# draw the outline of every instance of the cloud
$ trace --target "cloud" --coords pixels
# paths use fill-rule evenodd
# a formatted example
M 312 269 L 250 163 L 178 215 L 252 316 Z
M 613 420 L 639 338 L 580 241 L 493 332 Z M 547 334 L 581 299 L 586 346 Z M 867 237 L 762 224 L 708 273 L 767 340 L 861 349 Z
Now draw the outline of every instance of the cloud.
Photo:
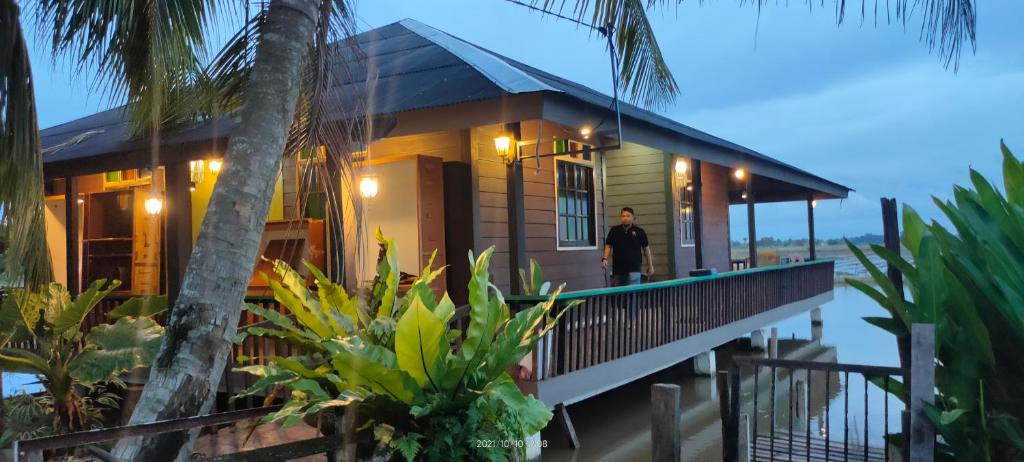
M 877 197 L 895 197 L 931 217 L 939 215 L 930 196 L 947 197 L 954 183 L 966 183 L 969 166 L 999 181 L 998 141 L 1003 138 L 1019 152 L 1024 152 L 1024 141 L 1018 129 L 1024 125 L 1024 113 L 1018 110 L 1024 102 L 1024 69 L 988 63 L 955 74 L 934 69 L 932 64 L 919 62 L 834 83 L 826 88 L 782 97 L 770 97 L 711 110 L 697 111 L 682 119 L 686 122 L 859 190 L 839 207 L 823 206 L 818 214 L 819 236 L 834 236 L 876 232 L 880 227 Z M 795 218 L 784 209 L 760 215 L 758 229 L 780 237 L 801 236 L 805 229 L 786 230 L 785 223 Z M 733 233 L 744 233 L 745 220 L 733 220 Z

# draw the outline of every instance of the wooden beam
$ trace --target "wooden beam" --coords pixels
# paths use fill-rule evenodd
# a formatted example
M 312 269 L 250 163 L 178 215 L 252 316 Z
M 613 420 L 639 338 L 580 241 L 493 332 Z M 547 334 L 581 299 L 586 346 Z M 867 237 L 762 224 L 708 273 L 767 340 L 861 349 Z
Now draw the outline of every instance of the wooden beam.
M 925 411 L 926 404 L 934 404 L 935 376 L 935 325 L 914 323 L 911 327 L 910 412 L 910 462 L 930 462 L 934 461 L 935 443 L 935 430 Z
M 679 235 L 676 227 L 680 225 L 680 212 L 677 203 L 677 185 L 675 179 L 677 175 L 674 170 L 675 156 L 669 153 L 664 153 L 664 175 L 664 201 L 666 222 L 665 226 L 667 247 L 666 251 L 667 275 L 669 279 L 682 277 L 678 271 L 677 252 L 680 247 Z
M 746 187 L 746 197 L 748 229 L 749 268 L 754 268 L 758 266 L 757 257 L 757 239 L 755 217 L 755 198 L 753 185 L 754 179 L 753 173 L 748 172 Z
M 568 440 L 569 444 L 572 449 L 579 449 L 581 445 L 565 405 L 560 403 L 555 406 L 555 417 Z
M 694 220 L 695 268 L 700 269 L 704 269 L 703 254 L 703 217 L 702 174 L 702 162 L 697 159 L 691 159 L 692 185 L 694 189 L 693 194 Z
M 809 246 L 809 260 L 816 260 L 816 250 L 814 212 L 814 199 L 813 194 L 809 194 L 807 201 L 808 228 L 809 236 L 808 244 Z
M 679 385 L 658 383 L 652 386 L 651 397 L 651 426 L 652 462 L 680 462 L 682 453 L 681 446 L 680 419 L 681 415 L 680 402 L 681 390 Z
M 79 251 L 78 228 L 79 217 L 78 190 L 76 177 L 65 177 L 65 224 L 67 279 L 67 289 L 72 295 L 76 295 L 80 292 Z
M 899 255 L 901 251 L 899 224 L 897 214 L 898 207 L 895 198 L 881 198 L 883 224 L 884 244 L 887 249 Z M 901 271 L 894 265 L 888 265 L 887 276 L 895 286 L 901 295 L 903 294 L 903 283 Z
M 192 230 L 191 183 L 189 166 L 188 162 L 180 162 L 165 165 L 166 201 L 166 269 L 168 304 L 173 307 L 181 287 L 185 272 L 192 250 Z
M 506 170 L 509 248 L 509 264 L 510 292 L 514 295 L 522 294 L 521 282 L 519 276 L 519 269 L 525 267 L 526 263 L 525 223 L 524 221 L 525 211 L 522 162 L 516 161 L 508 164 Z M 507 128 L 513 135 L 515 140 L 522 140 L 520 125 L 517 121 L 516 123 L 508 124 Z

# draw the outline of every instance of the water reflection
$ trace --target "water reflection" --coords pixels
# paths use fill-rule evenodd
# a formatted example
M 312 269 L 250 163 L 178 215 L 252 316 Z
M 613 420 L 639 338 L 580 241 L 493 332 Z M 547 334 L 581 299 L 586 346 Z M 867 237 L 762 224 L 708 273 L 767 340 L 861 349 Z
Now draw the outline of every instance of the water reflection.
M 684 461 L 721 461 L 721 426 L 714 379 L 693 376 L 691 363 L 685 362 L 644 379 L 570 406 L 569 411 L 583 447 L 575 451 L 571 449 L 557 425 L 552 425 L 541 434 L 549 444 L 543 455 L 544 461 L 633 461 L 650 460 L 650 386 L 655 383 L 676 383 L 682 387 L 682 423 Z M 758 377 L 757 410 L 754 414 L 754 380 L 745 380 L 743 387 L 745 412 L 756 416 L 751 425 L 757 424 L 759 432 L 766 434 L 774 415 L 777 430 L 788 431 L 792 415 L 793 434 L 806 436 L 809 428 L 812 436 L 848 439 L 851 448 L 862 447 L 866 437 L 871 446 L 882 447 L 887 415 L 890 432 L 898 427 L 901 403 L 885 396 L 881 390 L 866 383 L 860 375 L 797 371 L 791 376 L 784 372 L 776 374 L 774 400 L 772 396 L 770 373 L 763 370 Z M 849 288 L 841 286 L 836 288 L 834 300 L 823 307 L 824 326 L 811 326 L 809 315 L 804 314 L 778 324 L 781 354 L 810 360 L 893 366 L 898 365 L 895 342 L 888 334 L 867 324 L 861 317 L 886 315 L 869 298 Z M 733 343 L 717 351 L 719 368 L 728 367 L 729 359 L 741 345 Z M 791 382 L 794 390 L 801 381 L 810 390 L 808 402 L 804 404 L 797 393 L 790 393 Z M 750 351 L 740 350 L 745 356 Z

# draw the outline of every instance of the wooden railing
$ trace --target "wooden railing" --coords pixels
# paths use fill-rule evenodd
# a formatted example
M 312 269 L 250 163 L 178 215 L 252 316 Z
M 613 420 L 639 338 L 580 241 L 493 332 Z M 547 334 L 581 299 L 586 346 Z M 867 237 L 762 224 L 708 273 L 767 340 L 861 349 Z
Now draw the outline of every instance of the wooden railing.
M 534 359 L 535 380 L 542 380 L 559 376 L 638 353 L 769 311 L 782 306 L 828 292 L 833 289 L 833 260 L 821 260 L 778 266 L 764 267 L 706 276 L 621 287 L 565 292 L 558 299 L 562 306 L 575 299 L 583 302 L 568 309 L 560 323 L 542 342 Z M 514 305 L 533 304 L 546 298 L 536 296 L 513 296 L 506 299 Z

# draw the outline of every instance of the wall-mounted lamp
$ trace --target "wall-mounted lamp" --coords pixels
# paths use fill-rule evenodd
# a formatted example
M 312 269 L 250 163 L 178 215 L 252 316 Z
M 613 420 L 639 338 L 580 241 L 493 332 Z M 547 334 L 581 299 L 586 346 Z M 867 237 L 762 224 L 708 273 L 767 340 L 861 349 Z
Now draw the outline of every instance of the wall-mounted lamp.
M 689 164 L 686 158 L 676 158 L 674 169 L 676 174 L 681 176 L 686 174 L 689 168 Z
M 214 159 L 209 161 L 208 166 L 209 166 L 209 170 L 214 173 L 218 173 L 221 170 L 222 166 L 222 160 L 218 159 Z
M 745 192 L 741 194 L 741 198 L 744 200 L 748 199 L 747 198 L 747 194 Z
M 739 168 L 734 170 L 734 177 L 739 180 L 743 180 L 746 176 L 746 172 L 743 168 Z
M 512 163 L 515 159 L 515 153 L 513 148 L 515 143 L 514 137 L 510 134 L 504 132 L 497 135 L 494 140 L 496 152 L 506 163 Z
M 592 128 L 588 125 L 583 125 L 580 129 L 580 135 L 581 135 L 583 139 L 589 139 L 589 138 L 592 133 Z
M 379 191 L 379 181 L 377 175 L 370 173 L 366 173 L 360 178 L 359 187 L 361 196 L 368 199 L 376 197 Z
M 189 162 L 189 168 L 190 180 L 193 185 L 200 183 L 203 180 L 205 172 L 205 161 L 201 160 L 194 160 Z
M 163 202 L 161 198 L 154 196 L 152 196 L 145 201 L 144 206 L 147 214 L 152 215 L 156 215 L 160 214 L 163 208 Z

